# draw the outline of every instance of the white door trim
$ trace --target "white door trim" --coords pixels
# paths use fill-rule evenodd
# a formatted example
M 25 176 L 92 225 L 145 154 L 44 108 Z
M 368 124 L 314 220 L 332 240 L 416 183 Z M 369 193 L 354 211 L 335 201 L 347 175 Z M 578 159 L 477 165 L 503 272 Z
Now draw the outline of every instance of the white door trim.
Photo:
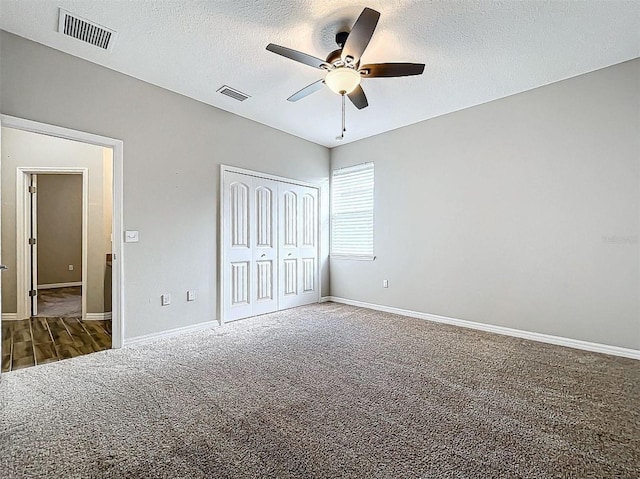
M 123 346 L 125 325 L 124 308 L 124 277 L 122 241 L 123 229 L 123 141 L 94 134 L 6 115 L 0 115 L 0 122 L 1 126 L 87 143 L 110 148 L 113 152 L 113 218 L 112 229 L 113 239 L 112 246 L 113 252 L 112 277 L 113 283 L 112 306 L 112 348 L 119 348 Z
M 86 289 L 88 274 L 87 264 L 88 258 L 88 168 L 84 167 L 17 167 L 16 194 L 16 266 L 17 286 L 16 291 L 17 299 L 17 318 L 30 318 L 30 302 L 29 291 L 31 287 L 30 280 L 30 274 L 35 265 L 31 265 L 31 258 L 29 252 L 28 238 L 30 233 L 30 223 L 31 211 L 29 194 L 29 177 L 33 174 L 77 174 L 82 175 L 82 269 L 81 273 L 82 281 L 82 319 L 86 319 L 87 307 L 87 298 Z
M 233 172 L 237 173 L 276 181 L 286 183 L 303 186 L 314 188 L 319 190 L 321 188 L 316 184 L 310 183 L 275 175 L 265 173 L 247 169 L 226 165 L 221 165 L 221 180 L 222 180 L 224 172 Z
M 219 229 L 218 236 L 218 266 L 217 270 L 218 290 L 218 317 L 221 325 L 225 324 L 224 307 L 225 290 L 224 287 L 225 280 L 224 269 L 224 219 L 223 210 L 225 173 L 229 172 L 242 174 L 250 176 L 272 180 L 279 182 L 286 183 L 313 188 L 317 190 L 318 197 L 316 208 L 316 238 L 317 260 L 316 270 L 317 302 L 320 302 L 320 253 L 321 223 L 320 204 L 321 206 L 321 189 L 319 185 L 279 176 L 227 165 L 220 165 L 219 197 L 218 218 Z

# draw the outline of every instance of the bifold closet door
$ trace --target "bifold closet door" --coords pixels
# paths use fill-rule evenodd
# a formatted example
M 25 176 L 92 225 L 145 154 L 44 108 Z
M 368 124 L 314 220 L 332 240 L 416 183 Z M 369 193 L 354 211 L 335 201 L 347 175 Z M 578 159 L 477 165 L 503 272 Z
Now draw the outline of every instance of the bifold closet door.
M 252 243 L 254 272 L 253 278 L 255 282 L 253 286 L 253 315 L 263 314 L 278 310 L 278 291 L 277 287 L 278 247 L 277 241 L 278 233 L 277 220 L 278 182 L 261 178 L 254 177 L 253 181 L 255 197 L 254 201 L 255 211 L 253 226 L 254 230 L 254 239 Z
M 279 240 L 279 309 L 285 309 L 306 304 L 318 302 L 317 267 L 317 189 L 313 188 L 284 183 L 279 183 L 279 204 L 278 208 Z
M 223 260 L 224 302 L 225 322 L 278 310 L 277 283 L 277 239 L 278 233 L 277 222 L 277 182 L 269 180 L 226 171 L 223 187 L 224 254 Z

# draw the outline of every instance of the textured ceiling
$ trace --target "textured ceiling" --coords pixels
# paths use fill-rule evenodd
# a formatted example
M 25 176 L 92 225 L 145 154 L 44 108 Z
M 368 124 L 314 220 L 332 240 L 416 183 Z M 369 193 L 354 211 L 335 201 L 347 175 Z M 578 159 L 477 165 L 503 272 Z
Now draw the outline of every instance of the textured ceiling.
M 286 101 L 290 95 L 323 76 L 322 71 L 286 59 L 264 50 L 270 41 L 323 58 L 335 48 L 334 33 L 350 27 L 365 6 L 381 11 L 381 20 L 363 59 L 363 63 L 399 61 L 426 63 L 425 73 L 419 77 L 362 80 L 370 106 L 360 111 L 348 103 L 345 143 L 608 66 L 640 56 L 640 4 L 636 1 L 473 1 L 367 0 L 363 3 L 343 0 L 223 0 L 203 1 L 97 0 L 89 1 L 43 0 L 0 0 L 0 28 L 5 30 L 331 148 L 339 144 L 334 138 L 340 133 L 340 97 L 324 89 L 294 104 Z M 119 32 L 112 52 L 106 52 L 57 33 L 58 6 Z M 252 96 L 241 103 L 215 92 L 224 83 Z

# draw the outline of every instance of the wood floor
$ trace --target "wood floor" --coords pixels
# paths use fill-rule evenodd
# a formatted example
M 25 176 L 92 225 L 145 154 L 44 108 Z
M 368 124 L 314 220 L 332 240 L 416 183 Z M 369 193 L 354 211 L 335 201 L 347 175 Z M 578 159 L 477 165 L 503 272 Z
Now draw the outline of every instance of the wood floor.
M 39 317 L 15 321 L 2 321 L 2 371 L 6 372 L 26 367 L 62 360 L 111 348 L 111 321 L 85 321 L 75 318 L 44 318 Z

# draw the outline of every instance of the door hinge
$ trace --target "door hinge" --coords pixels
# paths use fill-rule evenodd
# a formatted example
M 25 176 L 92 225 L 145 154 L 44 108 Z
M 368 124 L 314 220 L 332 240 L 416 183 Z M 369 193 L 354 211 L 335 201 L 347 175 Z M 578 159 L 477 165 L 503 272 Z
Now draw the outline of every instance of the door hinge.
M 36 238 L 29 238 L 28 243 L 30 245 L 35 245 L 36 243 Z
M 30 290 L 29 292 L 29 296 L 32 297 L 38 296 L 37 295 L 37 290 Z
M 31 184 L 28 188 L 28 190 L 30 194 L 35 194 L 36 192 L 36 188 L 37 190 L 36 186 L 31 186 Z

